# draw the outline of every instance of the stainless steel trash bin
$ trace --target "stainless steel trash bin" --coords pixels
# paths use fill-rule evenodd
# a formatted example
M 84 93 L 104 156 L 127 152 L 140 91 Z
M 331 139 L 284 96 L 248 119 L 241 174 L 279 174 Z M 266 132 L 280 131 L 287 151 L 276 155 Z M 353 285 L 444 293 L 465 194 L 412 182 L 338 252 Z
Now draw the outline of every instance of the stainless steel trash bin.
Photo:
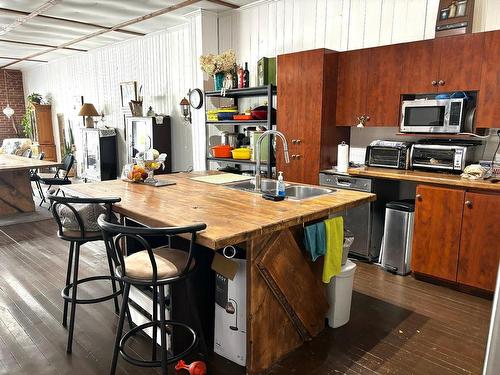
M 410 264 L 412 247 L 413 227 L 415 204 L 415 200 L 403 200 L 390 202 L 386 204 L 385 221 L 383 238 L 381 248 L 381 265 L 387 271 L 401 275 L 406 275 L 410 273 Z

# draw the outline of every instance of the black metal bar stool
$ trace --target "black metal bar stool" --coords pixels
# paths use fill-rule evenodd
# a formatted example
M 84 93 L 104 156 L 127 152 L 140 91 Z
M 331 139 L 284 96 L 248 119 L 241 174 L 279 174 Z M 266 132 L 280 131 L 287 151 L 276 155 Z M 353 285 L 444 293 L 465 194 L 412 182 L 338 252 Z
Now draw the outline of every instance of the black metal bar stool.
M 100 275 L 78 279 L 80 247 L 87 242 L 103 240 L 102 233 L 97 224 L 97 216 L 102 214 L 110 220 L 114 217 L 112 213 L 112 204 L 120 201 L 120 198 L 90 198 L 68 197 L 49 195 L 48 198 L 51 203 L 51 210 L 58 227 L 58 237 L 70 243 L 69 255 L 66 278 L 66 284 L 61 293 L 64 300 L 63 318 L 62 325 L 67 328 L 68 303 L 71 303 L 70 320 L 67 347 L 68 354 L 72 352 L 73 333 L 74 329 L 76 308 L 76 304 L 92 304 L 114 299 L 115 311 L 119 313 L 118 297 L 123 291 L 121 282 L 115 275 L 110 254 L 106 251 L 110 275 Z M 87 299 L 77 299 L 77 288 L 85 283 L 99 280 L 110 280 L 113 293 L 102 297 Z M 121 288 L 116 288 L 117 281 Z
M 101 215 L 98 219 L 99 225 L 102 229 L 105 242 L 109 252 L 115 254 L 116 274 L 124 284 L 123 299 L 113 352 L 113 356 L 110 374 L 115 375 L 119 353 L 128 362 L 141 367 L 161 367 L 162 374 L 168 374 L 167 365 L 174 362 L 187 355 L 195 348 L 198 340 L 197 333 L 188 325 L 178 321 L 167 320 L 165 314 L 166 303 L 165 296 L 165 286 L 181 281 L 187 277 L 194 271 L 195 263 L 193 256 L 193 246 L 197 232 L 206 229 L 206 224 L 195 224 L 184 227 L 156 228 L 128 227 L 111 223 L 107 220 L 105 215 Z M 131 285 L 153 287 L 153 301 L 152 320 L 133 328 L 122 337 L 125 314 L 129 299 L 129 293 Z M 152 361 L 140 360 L 131 356 L 126 352 L 125 347 L 127 340 L 136 334 L 152 326 Z M 164 236 L 168 237 L 182 234 L 191 234 L 188 251 L 177 249 L 166 246 L 153 249 L 146 238 L 153 236 Z M 182 353 L 168 357 L 167 350 L 167 335 L 170 335 L 174 327 L 180 328 L 188 333 L 192 339 L 190 344 Z M 126 257 L 123 256 L 123 239 L 134 241 L 145 249 Z M 158 326 L 160 330 L 161 350 L 161 360 L 156 360 L 157 340 L 157 332 Z M 159 308 L 159 318 L 156 316 Z M 156 308 L 156 300 L 159 304 Z M 167 326 L 170 328 L 167 334 Z

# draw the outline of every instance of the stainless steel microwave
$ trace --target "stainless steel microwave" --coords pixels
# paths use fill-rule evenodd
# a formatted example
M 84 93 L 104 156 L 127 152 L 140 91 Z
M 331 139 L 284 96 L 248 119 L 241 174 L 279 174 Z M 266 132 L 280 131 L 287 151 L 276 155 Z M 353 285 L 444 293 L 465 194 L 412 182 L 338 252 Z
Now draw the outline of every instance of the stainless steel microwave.
M 400 131 L 410 133 L 458 133 L 469 130 L 467 129 L 473 125 L 466 123 L 466 119 L 468 112 L 466 106 L 467 98 L 450 98 L 448 99 L 424 99 L 406 100 L 402 101 L 401 117 L 400 124 Z M 472 119 L 467 120 L 472 122 Z

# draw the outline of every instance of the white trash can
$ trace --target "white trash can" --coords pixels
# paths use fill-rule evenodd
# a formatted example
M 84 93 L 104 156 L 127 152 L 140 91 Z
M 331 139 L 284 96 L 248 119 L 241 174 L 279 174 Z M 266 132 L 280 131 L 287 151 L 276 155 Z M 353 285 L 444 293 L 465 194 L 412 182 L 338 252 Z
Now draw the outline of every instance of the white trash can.
M 341 273 L 333 278 L 327 286 L 327 297 L 330 307 L 327 313 L 326 317 L 328 321 L 328 325 L 333 328 L 336 328 L 346 324 L 350 318 L 350 314 L 354 274 L 355 274 L 356 264 L 349 260 L 346 263 L 341 269 Z

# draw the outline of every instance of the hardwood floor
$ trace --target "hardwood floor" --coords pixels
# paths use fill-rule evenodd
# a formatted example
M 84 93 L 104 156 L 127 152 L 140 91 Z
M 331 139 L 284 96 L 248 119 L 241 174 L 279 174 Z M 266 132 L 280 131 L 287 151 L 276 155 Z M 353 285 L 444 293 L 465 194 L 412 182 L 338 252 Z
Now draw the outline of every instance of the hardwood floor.
M 269 374 L 332 374 L 336 373 L 357 374 L 481 374 L 491 307 L 490 301 L 406 277 L 395 276 L 382 271 L 378 267 L 358 262 L 349 324 L 336 330 L 326 329 L 319 337 L 287 356 L 282 362 L 271 369 Z M 78 305 L 73 354 L 68 356 L 65 351 L 67 332 L 61 325 L 62 303 L 60 292 L 64 282 L 68 250 L 67 244 L 55 236 L 55 224 L 51 221 L 0 227 L 0 374 L 107 374 L 117 320 L 111 301 L 95 305 Z M 101 245 L 91 244 L 82 248 L 80 271 L 82 277 L 106 272 L 106 259 Z M 219 357 L 209 360 L 212 375 L 235 375 L 243 373 L 242 369 Z M 136 356 L 145 358 L 150 352 L 146 340 L 139 337 L 132 341 L 131 348 Z M 153 370 L 137 368 L 120 359 L 118 374 L 152 374 Z M 96 282 L 80 295 L 108 293 L 109 284 Z

